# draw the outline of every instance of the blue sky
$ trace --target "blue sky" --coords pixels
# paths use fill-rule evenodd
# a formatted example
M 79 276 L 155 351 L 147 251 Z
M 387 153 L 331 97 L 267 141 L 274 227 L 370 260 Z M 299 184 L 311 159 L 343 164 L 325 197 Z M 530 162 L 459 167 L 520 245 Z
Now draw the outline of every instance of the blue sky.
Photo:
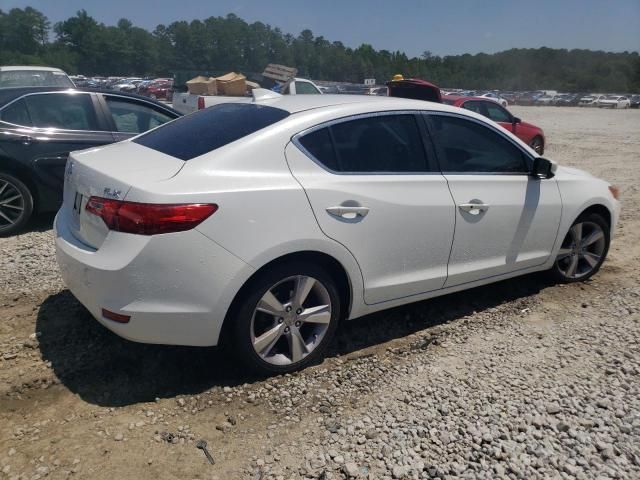
M 286 33 L 297 34 L 307 28 L 331 41 L 339 40 L 352 48 L 366 42 L 377 49 L 400 50 L 412 56 L 427 50 L 439 55 L 486 52 L 490 53 L 516 47 L 521 48 L 546 46 L 556 48 L 582 48 L 611 51 L 640 51 L 640 0 L 536 0 L 532 1 L 510 0 L 458 0 L 454 2 L 423 0 L 384 1 L 380 0 L 191 0 L 0 0 L 0 9 L 31 6 L 45 13 L 52 22 L 67 18 L 83 7 L 96 19 L 106 24 L 114 24 L 123 16 L 137 25 L 151 30 L 158 24 L 235 13 L 249 22 L 260 21 L 279 27 Z

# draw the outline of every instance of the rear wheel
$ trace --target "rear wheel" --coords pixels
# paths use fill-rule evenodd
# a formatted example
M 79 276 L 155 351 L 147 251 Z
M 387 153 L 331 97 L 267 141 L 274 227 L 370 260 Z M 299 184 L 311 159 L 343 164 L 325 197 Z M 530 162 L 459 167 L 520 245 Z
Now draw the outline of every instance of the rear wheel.
M 606 257 L 609 246 L 609 227 L 605 220 L 598 214 L 586 214 L 579 217 L 571 227 L 564 240 L 559 251 L 552 271 L 557 280 L 568 283 L 586 280 L 595 274 L 600 268 Z
M 33 211 L 33 198 L 29 189 L 24 183 L 14 176 L 0 172 L 0 236 L 5 236 L 14 234 L 24 227 L 29 220 Z
M 317 265 L 295 262 L 277 266 L 256 278 L 240 300 L 237 313 L 227 320 L 233 322 L 233 340 L 236 353 L 241 361 L 251 369 L 261 374 L 282 374 L 298 370 L 321 358 L 336 329 L 340 314 L 340 299 L 335 282 L 325 270 Z

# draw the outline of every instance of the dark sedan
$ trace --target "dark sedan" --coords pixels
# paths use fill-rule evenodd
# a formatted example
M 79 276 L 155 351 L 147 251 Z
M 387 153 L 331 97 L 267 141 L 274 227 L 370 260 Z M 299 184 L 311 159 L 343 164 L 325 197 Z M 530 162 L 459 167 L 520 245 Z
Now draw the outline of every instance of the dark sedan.
M 0 89 L 0 235 L 8 235 L 19 231 L 29 220 L 33 213 L 56 211 L 61 204 L 66 160 L 69 152 L 124 140 L 179 117 L 180 113 L 163 104 L 138 95 L 97 90 L 39 87 Z

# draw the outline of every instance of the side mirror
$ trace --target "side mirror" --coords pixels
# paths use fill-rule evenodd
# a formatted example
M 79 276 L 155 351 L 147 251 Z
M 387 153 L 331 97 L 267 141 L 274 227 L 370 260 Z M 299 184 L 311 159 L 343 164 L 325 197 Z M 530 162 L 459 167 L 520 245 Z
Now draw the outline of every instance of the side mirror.
M 518 124 L 522 122 L 520 118 L 518 117 L 512 117 L 512 123 L 514 124 Z
M 531 175 L 536 178 L 544 179 L 548 179 L 554 177 L 557 167 L 556 163 L 542 157 L 537 157 L 534 161 L 532 170 Z

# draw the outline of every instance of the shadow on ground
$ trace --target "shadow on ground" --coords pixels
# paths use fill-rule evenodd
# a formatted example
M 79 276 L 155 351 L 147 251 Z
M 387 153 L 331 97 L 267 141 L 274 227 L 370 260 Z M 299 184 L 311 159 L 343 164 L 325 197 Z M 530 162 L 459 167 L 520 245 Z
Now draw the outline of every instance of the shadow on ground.
M 44 232 L 52 229 L 55 216 L 55 213 L 48 212 L 35 215 L 28 223 L 27 225 L 18 232 L 18 234 L 24 234 L 32 232 Z
M 99 324 L 66 289 L 49 297 L 41 304 L 37 319 L 37 331 L 41 332 L 39 339 L 43 360 L 51 362 L 55 374 L 68 389 L 90 403 L 106 406 L 120 406 L 183 394 L 197 394 L 215 386 L 250 383 L 259 379 L 247 375 L 233 359 L 221 349 L 148 345 L 131 342 L 120 338 Z M 527 298 L 549 285 L 544 275 L 535 274 L 400 307 L 344 323 L 328 352 L 328 356 L 343 355 L 401 337 L 518 299 Z

